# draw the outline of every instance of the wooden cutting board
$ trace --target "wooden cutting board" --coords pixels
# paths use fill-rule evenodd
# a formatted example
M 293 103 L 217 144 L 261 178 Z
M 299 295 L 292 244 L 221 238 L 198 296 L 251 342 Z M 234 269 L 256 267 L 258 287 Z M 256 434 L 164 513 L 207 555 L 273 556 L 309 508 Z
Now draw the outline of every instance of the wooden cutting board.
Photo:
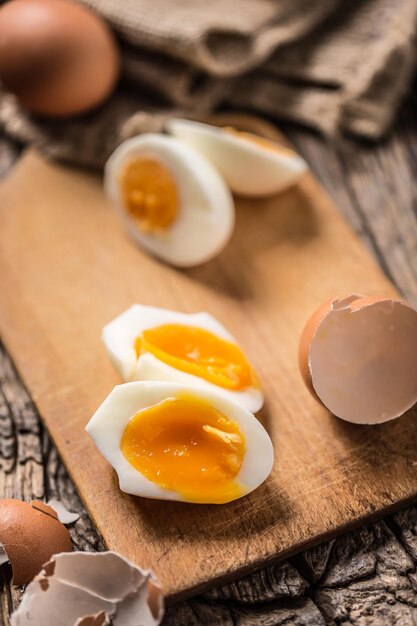
M 237 201 L 237 227 L 230 245 L 218 258 L 200 268 L 184 271 L 172 269 L 147 256 L 130 241 L 104 197 L 98 176 L 48 163 L 35 153 L 27 153 L 0 188 L 0 333 L 19 370 L 95 524 L 108 547 L 155 571 L 172 600 L 223 580 L 227 580 L 281 558 L 395 507 L 417 494 L 417 423 L 415 410 L 395 422 L 375 427 L 355 426 L 336 419 L 314 401 L 304 387 L 297 368 L 298 337 L 307 317 L 324 299 L 353 292 L 396 295 L 396 291 L 337 212 L 330 199 L 310 174 L 293 190 L 265 200 Z M 83 430 L 91 415 L 118 381 L 100 342 L 101 326 L 135 302 L 192 312 L 206 310 L 220 319 L 237 337 L 259 373 L 268 399 L 261 417 L 273 440 L 277 456 L 272 476 L 255 493 L 226 506 L 207 506 L 144 500 L 120 493 L 114 473 Z M 273 127 L 253 118 L 230 116 L 224 122 L 277 138 Z

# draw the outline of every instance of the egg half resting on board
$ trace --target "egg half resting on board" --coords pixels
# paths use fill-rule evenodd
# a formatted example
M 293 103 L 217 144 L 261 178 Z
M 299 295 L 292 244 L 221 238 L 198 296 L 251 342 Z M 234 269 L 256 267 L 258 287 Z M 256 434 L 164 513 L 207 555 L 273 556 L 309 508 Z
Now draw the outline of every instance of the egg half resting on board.
M 124 381 L 141 380 L 154 380 L 172 382 L 212 389 L 253 413 L 257 412 L 263 405 L 263 395 L 255 372 L 233 337 L 217 320 L 207 313 L 186 314 L 165 309 L 135 304 L 106 325 L 103 330 L 103 341 L 108 354 L 114 366 Z
M 91 419 L 86 428 L 99 450 L 117 472 L 121 490 L 130 494 L 149 498 L 200 503 L 222 504 L 244 496 L 258 487 L 268 476 L 272 468 L 274 455 L 271 440 L 262 425 L 251 413 L 212 390 L 154 381 L 128 383 L 116 386 Z
M 231 236 L 234 225 L 234 207 L 231 195 L 222 177 L 205 157 L 186 144 L 174 138 L 158 134 L 146 134 L 124 141 L 110 157 L 105 168 L 105 189 L 110 199 L 119 212 L 133 238 L 150 253 L 175 266 L 190 267 L 208 261 L 223 249 Z
M 405 302 L 389 298 L 352 294 L 344 298 L 335 298 L 323 304 L 308 321 L 300 338 L 299 359 L 301 373 L 310 391 L 335 415 L 347 421 L 362 424 L 375 424 L 385 422 L 400 416 L 417 402 L 417 311 Z
M 213 163 L 224 177 L 233 192 L 249 197 L 266 196 L 280 192 L 296 183 L 304 172 L 308 169 L 305 161 L 292 150 L 277 143 L 256 135 L 231 128 L 222 128 L 184 119 L 170 119 L 166 127 L 169 132 L 199 151 Z

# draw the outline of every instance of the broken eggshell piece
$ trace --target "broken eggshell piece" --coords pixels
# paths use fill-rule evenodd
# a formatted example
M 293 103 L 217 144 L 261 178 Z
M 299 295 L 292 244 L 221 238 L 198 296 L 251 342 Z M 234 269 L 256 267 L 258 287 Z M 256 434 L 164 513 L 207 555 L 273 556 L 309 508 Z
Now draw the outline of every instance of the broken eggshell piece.
M 46 503 L 48 507 L 50 507 L 56 512 L 58 520 L 65 525 L 69 525 L 74 523 L 78 520 L 80 516 L 76 513 L 71 512 L 64 506 L 62 502 L 55 498 L 52 498 Z
M 1 543 L 0 546 L 0 567 L 5 564 L 9 562 L 10 562 L 9 556 L 8 555 L 3 545 Z
M 308 167 L 305 161 L 292 150 L 275 142 L 251 133 L 236 130 L 232 128 L 222 128 L 190 120 L 173 118 L 168 121 L 166 127 L 169 133 L 188 144 L 209 159 L 224 177 L 233 192 L 237 194 L 249 197 L 255 197 L 271 195 L 280 192 L 296 183 Z
M 158 582 L 151 572 L 142 570 L 132 562 L 113 552 L 92 553 L 77 552 L 54 555 L 27 588 L 19 607 L 12 615 L 11 626 L 45 626 L 46 623 L 55 626 L 101 626 L 110 622 L 116 626 L 155 626 L 160 623 L 163 615 L 163 602 L 162 595 Z
M 68 531 L 58 519 L 57 514 L 54 510 L 42 502 L 34 501 L 30 504 L 16 499 L 2 499 L 0 503 L 0 542 L 10 562 L 13 574 L 13 584 L 20 585 L 28 583 L 37 574 L 44 563 L 50 559 L 53 554 L 57 552 L 72 551 L 72 543 Z M 2 561 L 5 562 L 3 554 Z
M 304 381 L 312 393 L 333 414 L 347 421 L 360 424 L 375 424 L 382 423 L 400 416 L 413 406 L 417 400 L 417 311 L 403 301 L 389 298 L 352 294 L 344 298 L 336 298 L 324 303 L 313 315 L 307 323 L 301 337 L 299 347 L 299 364 Z

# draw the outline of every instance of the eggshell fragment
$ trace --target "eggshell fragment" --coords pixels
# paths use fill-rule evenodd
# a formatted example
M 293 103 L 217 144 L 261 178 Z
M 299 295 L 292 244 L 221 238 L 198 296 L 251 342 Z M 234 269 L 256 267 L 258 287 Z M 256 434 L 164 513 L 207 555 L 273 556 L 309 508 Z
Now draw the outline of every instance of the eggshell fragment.
M 299 361 L 301 373 L 306 384 L 319 401 L 335 415 L 350 422 L 361 424 L 373 424 L 382 423 L 400 416 L 417 402 L 417 311 L 403 301 L 381 297 L 371 297 L 352 294 L 342 299 L 336 298 L 324 303 L 308 321 L 301 336 L 299 348 Z
M 1 543 L 0 546 L 0 566 L 4 565 L 5 563 L 9 562 L 9 558 L 7 553 L 3 545 Z
M 114 626 L 157 626 L 163 617 L 163 601 L 159 584 L 151 572 L 142 570 L 133 563 L 114 552 L 91 553 L 76 552 L 71 554 L 56 554 L 29 585 L 18 608 L 12 615 L 11 626 L 45 626 L 46 615 L 50 624 L 56 626 L 102 626 L 111 622 Z
M 68 525 L 74 523 L 79 519 L 79 515 L 77 513 L 73 513 L 67 510 L 63 503 L 55 498 L 51 498 L 47 503 L 47 506 L 51 508 L 56 512 L 58 520 L 63 524 Z
M 74 626 L 104 626 L 109 623 L 104 612 L 101 611 L 95 615 L 91 616 L 83 617 L 78 620 L 77 621 Z
M 57 518 L 56 512 L 44 503 L 35 501 L 31 504 L 16 499 L 2 499 L 0 503 L 0 542 L 7 554 L 13 571 L 13 584 L 18 585 L 25 584 L 33 579 L 45 562 L 49 560 L 54 553 L 59 552 L 72 551 L 72 545 L 70 536 L 67 530 Z

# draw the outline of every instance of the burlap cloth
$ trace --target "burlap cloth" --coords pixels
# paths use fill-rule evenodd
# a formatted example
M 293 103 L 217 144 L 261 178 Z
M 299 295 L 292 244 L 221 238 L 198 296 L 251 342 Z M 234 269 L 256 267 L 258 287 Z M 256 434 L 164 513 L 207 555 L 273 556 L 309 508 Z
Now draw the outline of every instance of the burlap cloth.
M 13 97 L 3 93 L 0 103 L 0 121 L 7 133 L 24 142 L 31 142 L 53 156 L 99 167 L 121 139 L 134 133 L 161 129 L 164 119 L 172 113 L 198 117 L 221 107 L 244 109 L 302 123 L 330 135 L 345 132 L 376 139 L 386 133 L 413 75 L 416 46 L 417 0 L 84 0 L 85 4 L 107 19 L 117 33 L 123 52 L 123 75 L 117 90 L 107 103 L 87 115 L 67 121 L 51 122 L 32 117 L 19 109 Z

